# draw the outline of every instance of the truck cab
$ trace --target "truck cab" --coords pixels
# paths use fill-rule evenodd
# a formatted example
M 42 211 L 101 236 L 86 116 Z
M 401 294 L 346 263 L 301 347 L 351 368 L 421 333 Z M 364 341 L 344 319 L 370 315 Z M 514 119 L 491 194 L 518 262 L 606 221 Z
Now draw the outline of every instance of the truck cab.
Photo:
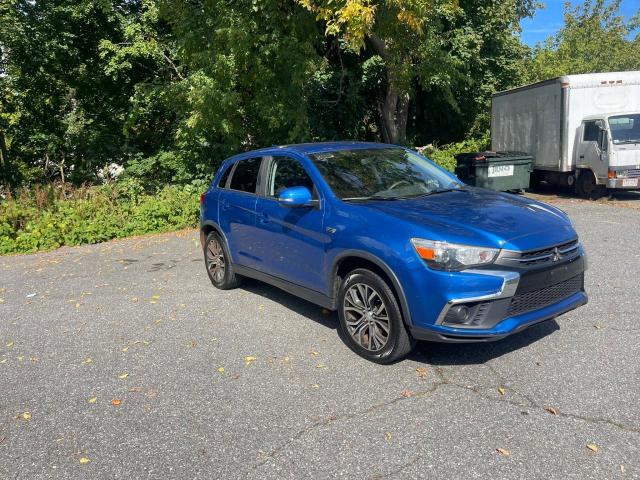
M 628 189 L 634 189 L 639 187 L 640 179 L 640 112 L 631 112 L 606 115 L 586 116 L 577 132 L 574 162 L 579 173 L 578 188 L 586 193 L 595 188 Z

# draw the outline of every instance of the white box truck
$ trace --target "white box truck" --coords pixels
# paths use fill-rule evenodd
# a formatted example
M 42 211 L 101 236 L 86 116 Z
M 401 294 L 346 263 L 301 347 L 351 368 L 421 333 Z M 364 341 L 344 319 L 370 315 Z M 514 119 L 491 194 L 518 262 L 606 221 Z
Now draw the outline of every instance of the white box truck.
M 493 151 L 522 151 L 534 156 L 533 185 L 543 180 L 555 185 L 574 186 L 582 197 L 596 198 L 609 189 L 640 189 L 640 71 L 628 71 L 564 76 L 498 93 L 492 96 L 491 138 Z

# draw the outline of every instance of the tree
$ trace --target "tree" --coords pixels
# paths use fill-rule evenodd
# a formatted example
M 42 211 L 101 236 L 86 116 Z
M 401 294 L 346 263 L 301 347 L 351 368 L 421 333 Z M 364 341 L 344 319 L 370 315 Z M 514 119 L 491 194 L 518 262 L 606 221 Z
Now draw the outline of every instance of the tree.
M 410 104 L 419 90 L 437 90 L 446 103 L 456 108 L 455 86 L 468 81 L 469 65 L 475 62 L 478 54 L 501 54 L 500 47 L 492 51 L 485 44 L 505 44 L 505 33 L 512 44 L 520 43 L 513 38 L 519 19 L 532 13 L 535 3 L 529 0 L 500 2 L 495 1 L 413 0 L 296 0 L 326 25 L 325 34 L 343 39 L 349 50 L 361 52 L 368 57 L 377 56 L 383 65 L 384 87 L 378 102 L 379 119 L 383 140 L 392 143 L 402 143 L 406 140 Z M 474 10 L 488 25 L 476 25 L 480 30 L 469 29 L 474 20 L 470 14 Z M 482 30 L 495 34 L 494 38 L 483 37 Z
M 619 13 L 621 0 L 614 0 L 608 3 L 603 0 L 587 0 L 582 4 L 572 8 L 570 3 L 565 3 L 564 26 L 557 34 L 535 48 L 527 64 L 528 79 L 532 82 L 563 75 L 609 71 L 640 70 L 640 35 L 636 33 L 633 39 L 629 37 L 640 28 L 640 8 L 633 17 L 627 20 Z
M 104 63 L 99 54 L 99 44 L 102 39 L 111 39 L 117 43 L 122 36 L 117 15 L 132 15 L 139 7 L 139 3 L 131 0 L 112 1 L 100 0 L 12 0 L 2 3 L 0 10 L 0 47 L 3 56 L 2 103 L 1 112 L 6 117 L 11 115 L 11 121 L 5 123 L 5 136 L 12 138 L 6 155 L 20 161 L 20 171 L 26 180 L 73 179 L 79 182 L 94 179 L 97 168 L 110 161 L 123 162 L 126 156 L 126 142 L 122 130 L 122 123 L 133 89 L 132 82 L 114 81 L 105 71 Z

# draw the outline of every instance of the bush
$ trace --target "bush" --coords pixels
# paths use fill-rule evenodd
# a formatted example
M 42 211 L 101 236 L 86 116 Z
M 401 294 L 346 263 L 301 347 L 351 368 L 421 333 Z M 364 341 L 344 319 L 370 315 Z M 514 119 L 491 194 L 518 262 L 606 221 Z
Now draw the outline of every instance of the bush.
M 415 147 L 418 151 L 444 168 L 452 172 L 455 170 L 456 163 L 455 156 L 460 153 L 479 151 L 486 151 L 490 146 L 490 140 L 489 131 L 481 137 L 476 139 L 467 139 L 460 142 L 444 145 L 440 147 L 430 145 L 423 147 Z
M 126 236 L 170 231 L 197 225 L 199 216 L 199 190 L 193 186 L 178 187 L 168 186 L 158 190 L 155 194 L 149 194 L 135 181 L 130 180 L 102 186 L 71 188 L 50 185 L 23 190 L 14 197 L 0 202 L 0 254 L 19 253 L 28 253 L 56 248 L 65 245 L 75 245 L 95 243 Z

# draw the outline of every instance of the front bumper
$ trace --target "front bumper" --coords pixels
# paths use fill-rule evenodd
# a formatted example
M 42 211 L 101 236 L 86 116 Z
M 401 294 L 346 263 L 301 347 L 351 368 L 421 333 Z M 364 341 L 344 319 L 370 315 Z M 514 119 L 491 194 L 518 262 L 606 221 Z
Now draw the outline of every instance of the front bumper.
M 607 188 L 614 189 L 625 189 L 632 190 L 640 188 L 640 178 L 616 178 L 614 179 L 607 179 L 606 182 Z
M 494 281 L 500 280 L 500 287 L 481 295 L 458 295 L 448 301 L 433 324 L 411 325 L 411 332 L 415 339 L 445 342 L 483 342 L 497 340 L 518 332 L 532 325 L 555 317 L 587 303 L 588 299 L 584 287 L 584 273 L 586 266 L 584 252 L 569 261 L 546 268 L 539 268 L 532 270 L 467 270 L 469 274 L 483 276 Z M 473 320 L 465 324 L 456 324 L 451 314 L 461 307 L 465 307 Z

